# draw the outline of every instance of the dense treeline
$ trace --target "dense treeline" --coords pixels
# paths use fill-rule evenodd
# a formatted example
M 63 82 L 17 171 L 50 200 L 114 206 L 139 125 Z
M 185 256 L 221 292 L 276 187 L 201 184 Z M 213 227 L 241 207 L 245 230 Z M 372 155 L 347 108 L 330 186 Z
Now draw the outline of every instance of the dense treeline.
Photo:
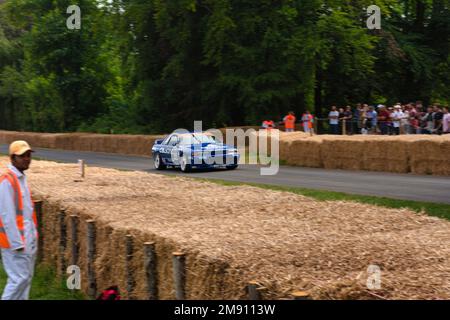
M 265 116 L 278 119 L 290 109 L 299 113 L 308 109 L 320 117 L 331 104 L 380 103 L 408 102 L 418 100 L 448 104 L 450 100 L 450 0 L 144 0 L 76 0 L 81 9 L 81 30 L 70 30 L 66 27 L 67 7 L 75 2 L 68 0 L 0 0 L 0 129 L 43 131 L 85 131 L 139 133 L 166 132 L 178 127 L 191 128 L 193 120 L 204 120 L 204 126 L 258 124 Z M 382 11 L 381 30 L 368 30 L 366 6 L 377 4 Z

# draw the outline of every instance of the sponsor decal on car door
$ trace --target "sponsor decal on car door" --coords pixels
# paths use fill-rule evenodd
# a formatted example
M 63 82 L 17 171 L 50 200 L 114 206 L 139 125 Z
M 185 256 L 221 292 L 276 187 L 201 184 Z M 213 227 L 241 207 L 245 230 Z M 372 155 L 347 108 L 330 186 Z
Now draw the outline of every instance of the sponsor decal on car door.
M 174 146 L 173 145 L 171 152 L 171 157 L 173 164 L 178 165 L 180 164 L 180 149 L 178 145 Z
M 177 137 L 174 135 L 168 139 L 167 144 L 163 145 L 160 150 L 161 155 L 165 162 L 169 164 L 172 164 L 172 158 L 171 156 L 174 142 L 175 142 Z

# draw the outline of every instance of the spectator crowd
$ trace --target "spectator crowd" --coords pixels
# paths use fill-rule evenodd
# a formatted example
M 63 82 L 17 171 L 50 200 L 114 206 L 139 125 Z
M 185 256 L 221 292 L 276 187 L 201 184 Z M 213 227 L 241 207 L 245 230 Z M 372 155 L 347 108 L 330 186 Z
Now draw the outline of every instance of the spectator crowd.
M 411 134 L 450 134 L 450 115 L 448 106 L 441 106 L 436 104 L 425 108 L 419 100 L 418 102 L 405 104 L 398 103 L 390 107 L 384 105 L 370 106 L 366 104 L 357 104 L 355 111 L 349 106 L 337 109 L 337 106 L 332 106 L 328 115 L 329 129 L 329 133 L 334 134 L 377 134 L 388 135 Z
M 437 104 L 426 107 L 423 106 L 421 101 L 405 104 L 398 103 L 390 107 L 380 104 L 376 106 L 358 103 L 354 109 L 350 106 L 338 108 L 336 106 L 332 106 L 326 119 L 316 119 L 308 110 L 303 114 L 299 120 L 302 126 L 303 132 L 314 134 L 316 122 L 324 121 L 328 122 L 328 133 L 333 134 L 374 134 L 389 135 L 412 134 L 450 134 L 450 115 L 448 106 L 441 106 Z M 285 126 L 285 131 L 290 132 L 294 131 L 297 120 L 293 111 L 291 111 L 277 124 Z M 264 120 L 261 127 L 269 130 L 276 127 L 276 123 L 271 120 Z

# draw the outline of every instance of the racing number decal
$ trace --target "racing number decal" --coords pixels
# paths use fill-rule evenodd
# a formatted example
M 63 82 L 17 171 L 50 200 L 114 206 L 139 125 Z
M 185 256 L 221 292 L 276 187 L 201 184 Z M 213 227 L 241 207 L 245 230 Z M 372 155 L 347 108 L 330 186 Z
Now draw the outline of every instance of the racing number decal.
M 179 152 L 178 147 L 173 147 L 171 151 L 171 158 L 173 163 L 178 164 L 179 162 L 180 157 L 179 156 Z

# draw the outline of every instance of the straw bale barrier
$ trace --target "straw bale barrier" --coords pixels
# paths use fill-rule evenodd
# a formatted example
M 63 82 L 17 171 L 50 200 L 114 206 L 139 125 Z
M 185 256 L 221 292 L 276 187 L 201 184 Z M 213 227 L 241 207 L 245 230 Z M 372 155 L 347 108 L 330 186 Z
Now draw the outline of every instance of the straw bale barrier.
M 279 143 L 280 159 L 289 165 L 333 169 L 361 170 L 424 174 L 450 175 L 450 135 L 439 136 L 425 135 L 379 136 L 358 135 L 352 136 L 337 136 L 329 135 L 311 136 L 302 132 L 296 132 L 288 133 L 279 131 Z M 139 155 L 150 156 L 152 146 L 155 140 L 164 136 L 128 135 L 112 135 L 81 133 L 54 134 L 21 132 L 0 131 L 0 143 L 8 143 L 20 139 L 28 141 L 32 146 L 68 150 L 106 152 L 133 155 Z M 257 144 L 261 135 L 266 136 L 270 131 L 262 130 L 255 133 Z M 251 129 L 257 129 L 257 127 L 236 127 L 244 130 Z M 268 155 L 272 151 L 268 142 Z M 247 135 L 246 142 L 248 148 L 249 137 Z M 224 133 L 225 129 L 220 129 Z
M 282 154 L 285 155 L 287 150 L 286 147 L 289 143 L 289 142 L 310 137 L 310 135 L 303 132 L 284 132 L 277 129 L 272 129 L 270 130 L 261 130 L 252 132 L 249 136 L 254 137 L 255 145 L 257 150 L 260 151 L 260 147 L 265 145 L 267 153 L 270 157 L 272 146 L 272 137 L 274 138 L 274 142 L 279 144 L 279 155 L 281 159 L 283 159 Z M 248 148 L 250 147 L 248 143 L 250 141 L 246 141 L 246 147 Z
M 33 146 L 37 147 L 57 149 L 68 150 L 116 153 L 132 155 L 150 156 L 152 147 L 155 141 L 164 137 L 157 135 L 115 135 L 101 134 L 79 133 L 59 133 L 57 134 L 43 133 L 19 132 L 7 131 L 0 131 L 0 143 L 10 143 L 15 140 L 25 140 Z
M 320 144 L 323 167 L 327 169 L 344 169 L 359 170 L 363 169 L 363 165 L 364 145 L 365 141 L 357 137 L 337 136 L 339 137 L 327 136 L 322 136 L 322 143 Z
M 450 136 L 411 135 L 407 136 L 343 136 L 321 135 L 310 137 L 300 136 L 293 139 L 285 136 L 280 136 L 280 157 L 289 165 L 335 169 L 360 170 L 423 174 L 450 175 Z
M 83 291 L 88 293 L 87 221 L 93 219 L 95 223 L 96 236 L 93 268 L 97 292 L 116 283 L 125 298 L 144 299 L 148 297 L 144 264 L 144 242 L 155 242 L 158 299 L 175 299 L 172 264 L 172 255 L 175 250 L 186 254 L 186 299 L 247 299 L 246 286 L 251 281 L 257 281 L 263 299 L 279 299 L 290 298 L 293 291 L 308 291 L 312 298 L 351 299 L 373 298 L 396 299 L 450 299 L 450 222 L 403 209 L 391 209 L 344 201 L 320 201 L 286 192 L 263 190 L 248 186 L 224 186 L 185 178 L 88 167 L 84 182 L 76 182 L 78 165 L 34 160 L 28 174 L 30 184 L 35 196 L 43 199 L 43 223 L 44 263 L 60 269 L 63 258 L 67 265 L 71 260 L 71 215 L 78 215 L 79 264 Z M 381 270 L 381 288 L 373 291 L 366 288 L 368 265 L 378 265 Z M 64 220 L 67 239 L 64 252 L 60 250 L 60 210 L 65 210 Z M 132 237 L 134 249 L 130 258 L 126 258 L 126 237 L 129 233 Z M 127 292 L 127 271 L 131 271 L 135 284 L 132 292 Z M 0 157 L 0 168 L 6 165 L 7 157 Z
M 445 136 L 429 138 L 425 137 L 419 139 L 408 145 L 409 149 L 410 164 L 411 172 L 419 174 L 427 174 L 450 175 L 450 135 L 445 135 Z
M 309 167 L 314 167 L 318 168 L 323 167 L 323 163 L 321 147 L 323 140 L 321 136 L 314 136 L 309 138 L 305 137 L 298 139 L 290 140 L 292 139 L 281 139 L 280 144 L 280 159 L 284 160 L 288 165 L 293 165 Z

